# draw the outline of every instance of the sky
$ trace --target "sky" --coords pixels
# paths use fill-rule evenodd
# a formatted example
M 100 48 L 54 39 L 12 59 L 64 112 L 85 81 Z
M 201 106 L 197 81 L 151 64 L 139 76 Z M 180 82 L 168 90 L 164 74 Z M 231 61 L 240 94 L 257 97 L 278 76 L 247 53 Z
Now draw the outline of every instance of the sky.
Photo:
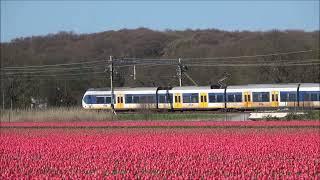
M 229 0 L 225 1 L 171 1 L 167 0 L 161 1 L 88 1 L 83 0 L 61 1 L 60 0 L 50 1 L 6 0 L 1 0 L 1 42 L 8 42 L 14 38 L 43 35 L 51 33 L 56 33 L 60 31 L 72 31 L 79 34 L 84 33 L 89 33 L 123 29 L 132 29 L 143 27 L 161 31 L 169 29 L 174 30 L 197 29 L 210 29 L 212 28 L 231 31 L 241 31 L 245 30 L 254 31 L 265 31 L 274 29 L 285 30 L 290 29 L 310 31 L 319 30 L 319 0 L 296 0 L 260 1 L 256 0 L 246 1 L 233 1 Z

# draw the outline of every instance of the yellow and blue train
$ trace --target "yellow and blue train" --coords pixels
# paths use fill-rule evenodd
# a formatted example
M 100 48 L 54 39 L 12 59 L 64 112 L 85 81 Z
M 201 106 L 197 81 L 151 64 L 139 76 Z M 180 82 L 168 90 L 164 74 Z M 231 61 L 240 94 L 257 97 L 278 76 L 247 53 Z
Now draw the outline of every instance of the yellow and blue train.
M 222 89 L 217 89 L 212 86 L 195 86 L 173 87 L 150 87 L 128 88 L 115 88 L 113 93 L 108 88 L 88 89 L 85 93 L 81 102 L 84 109 L 94 109 L 98 110 L 103 109 L 112 109 L 112 105 L 115 110 L 157 109 L 160 110 L 177 110 L 181 111 L 186 110 L 205 110 L 228 109 L 238 109 L 279 108 L 305 107 L 318 109 L 320 106 L 320 83 L 292 83 L 288 84 L 256 84 L 229 86 Z M 111 94 L 113 94 L 113 98 L 111 98 Z

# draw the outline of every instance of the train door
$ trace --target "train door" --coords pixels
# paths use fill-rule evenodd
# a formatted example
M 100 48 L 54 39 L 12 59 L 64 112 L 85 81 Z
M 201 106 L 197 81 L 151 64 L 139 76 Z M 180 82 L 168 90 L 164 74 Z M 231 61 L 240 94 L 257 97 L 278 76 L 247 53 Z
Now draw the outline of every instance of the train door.
M 119 109 L 123 109 L 124 107 L 124 96 L 120 94 L 116 96 L 116 107 L 114 108 Z
M 250 108 L 251 106 L 252 108 L 252 102 L 251 93 L 249 92 L 244 92 L 244 107 Z
M 272 91 L 271 102 L 271 106 L 274 107 L 278 107 L 279 105 L 279 92 L 277 91 Z
M 200 100 L 199 107 L 202 108 L 207 108 L 208 106 L 208 104 L 207 95 L 208 97 L 207 93 L 200 93 Z
M 182 100 L 181 93 L 175 93 L 174 96 L 174 104 L 173 104 L 175 109 L 183 108 L 182 107 Z

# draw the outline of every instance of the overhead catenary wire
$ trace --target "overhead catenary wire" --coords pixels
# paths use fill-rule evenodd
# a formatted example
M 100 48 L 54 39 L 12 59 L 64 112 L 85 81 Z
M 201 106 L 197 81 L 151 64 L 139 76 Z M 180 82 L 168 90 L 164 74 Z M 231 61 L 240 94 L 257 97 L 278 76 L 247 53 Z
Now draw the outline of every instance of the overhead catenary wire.
M 62 77 L 57 77 L 53 78 L 47 77 L 30 77 L 24 76 L 26 77 L 19 77 L 18 79 L 12 78 L 9 79 L 13 80 L 26 81 L 30 81 L 47 80 L 57 81 L 70 80 L 79 80 L 79 81 L 95 79 L 104 80 L 106 80 L 106 77 L 104 76 L 82 76 Z M 5 78 L 4 78 L 1 78 L 1 80 L 9 80 Z
M 279 53 L 245 56 L 238 56 L 207 58 L 187 58 L 181 59 L 183 66 L 192 67 L 234 67 L 257 66 L 309 66 L 320 65 L 320 59 L 277 59 L 275 56 L 306 53 L 320 51 L 318 50 L 305 50 L 303 51 L 298 51 Z M 92 61 L 75 63 L 71 63 L 47 65 L 33 66 L 11 67 L 7 67 L 1 68 L 2 75 L 7 78 L 42 77 L 59 77 L 64 76 L 64 78 L 69 78 L 77 76 L 82 77 L 106 73 L 106 67 L 109 63 L 104 60 Z M 170 66 L 175 67 L 179 64 L 177 59 L 152 59 L 130 58 L 119 58 L 114 60 L 114 67 L 116 68 L 138 66 L 144 68 L 158 66 Z M 269 59 L 261 59 L 261 57 L 267 57 L 269 56 L 274 57 Z M 235 59 L 240 59 L 241 57 L 242 61 L 232 61 Z M 116 73 L 122 75 L 128 75 L 128 73 Z M 189 61 L 197 59 L 199 61 Z
M 312 52 L 320 51 L 320 49 L 316 49 L 318 50 L 306 50 L 298 51 L 286 52 L 282 52 L 266 54 L 251 55 L 237 56 L 221 57 L 207 57 L 191 58 L 182 58 L 185 60 L 197 60 L 208 59 L 212 60 L 227 59 L 233 59 L 250 58 L 262 57 L 273 56 L 279 56 L 283 55 L 296 54 Z
M 278 61 L 272 60 L 263 60 L 262 62 L 258 61 L 250 62 L 252 61 L 246 61 L 240 62 L 236 64 L 232 64 L 235 62 L 217 62 L 213 61 L 207 62 L 198 62 L 194 63 L 188 62 L 183 64 L 189 66 L 193 65 L 200 66 L 198 65 L 222 66 L 227 65 L 229 66 L 244 65 L 248 64 L 252 66 L 254 64 L 264 66 L 268 66 L 269 64 L 267 63 L 290 63 L 288 64 L 295 63 L 303 64 L 310 63 L 319 63 L 320 61 L 319 59 L 300 59 L 296 60 L 295 59 L 291 60 L 276 60 Z M 33 70 L 16 71 L 14 70 L 10 71 L 6 71 L 5 70 L 4 75 L 18 74 L 38 74 L 42 73 L 59 72 L 67 71 L 68 72 L 73 71 L 71 72 L 78 71 L 84 71 L 104 69 L 105 67 L 101 65 L 93 65 L 95 66 L 76 67 L 60 68 Z M 149 63 L 139 63 L 119 65 L 115 65 L 115 67 L 129 67 L 134 65 L 139 66 L 147 67 L 152 66 L 166 66 L 174 65 L 175 67 L 179 63 L 171 64 L 155 62 L 151 63 L 152 62 Z
M 104 74 L 107 72 L 103 71 L 101 72 L 99 71 L 95 72 L 91 72 L 77 73 L 58 74 L 12 74 L 7 77 L 14 77 L 12 76 L 19 77 L 43 77 L 50 76 L 48 77 L 52 76 L 50 77 L 57 76 L 68 76 L 83 75 L 98 74 Z
M 303 50 L 299 51 L 283 52 L 266 54 L 250 55 L 239 56 L 219 57 L 209 57 L 189 58 L 183 58 L 184 61 L 193 60 L 210 60 L 235 59 L 260 57 L 275 56 L 305 53 L 319 51 L 319 49 L 315 50 Z M 70 63 L 46 65 L 23 66 L 8 67 L 4 67 L 0 68 L 2 70 L 12 70 L 36 68 L 43 68 L 71 66 L 77 65 L 81 65 L 99 63 L 104 63 L 107 61 L 103 60 L 98 60 L 94 61 L 88 61 L 84 62 Z M 117 65 L 117 63 L 122 63 L 122 64 L 129 60 L 139 62 L 145 61 L 143 62 L 149 61 L 153 61 L 151 62 L 158 61 L 162 61 L 160 62 L 166 61 L 170 61 L 172 62 L 177 61 L 178 58 L 168 58 L 160 59 L 162 58 L 157 59 L 147 58 L 135 58 L 123 57 L 125 58 L 121 58 L 115 59 L 115 65 Z
M 42 65 L 26 66 L 19 66 L 4 67 L 0 69 L 2 70 L 13 69 L 17 69 L 34 68 L 44 68 L 53 67 L 68 66 L 79 65 L 88 64 L 101 63 L 101 62 L 105 63 L 105 60 L 99 60 L 95 61 L 90 61 L 74 63 L 70 63 L 58 64 L 46 65 Z
M 15 77 L 5 78 L 1 78 L 1 81 L 29 81 L 46 80 L 63 80 L 67 80 L 69 79 L 81 81 L 87 80 L 98 79 L 106 79 L 106 77 L 94 76 L 87 76 L 89 77 L 83 76 L 78 76 L 60 77 L 53 77 L 45 76 L 41 76 L 39 77 Z
M 213 57 L 194 57 L 190 58 L 186 57 L 182 58 L 184 61 L 187 60 L 215 60 L 232 59 L 251 58 L 259 57 L 278 56 L 294 54 L 299 54 L 304 53 L 315 52 L 320 51 L 320 49 L 315 49 L 313 50 L 302 50 L 298 51 L 282 52 L 273 53 L 265 54 L 250 55 L 236 56 L 231 56 Z M 176 61 L 179 59 L 177 58 L 157 58 L 159 59 L 153 58 L 137 58 L 123 57 L 116 60 L 122 61 L 126 60 L 135 61 Z
M 218 67 L 227 67 L 229 66 L 234 67 L 238 67 L 245 66 L 243 67 L 250 66 L 307 66 L 320 65 L 320 61 L 319 63 L 300 63 L 284 64 L 278 64 L 274 63 L 264 64 L 183 64 L 190 67 L 194 66 L 201 67 L 207 67 L 211 66 Z
M 72 72 L 78 72 L 95 70 L 104 69 L 106 68 L 104 67 L 100 65 L 101 66 L 93 66 L 87 67 L 75 68 L 57 69 L 44 69 L 36 70 L 18 71 L 5 71 L 4 73 L 5 75 L 16 74 L 33 74 L 50 73 L 55 73 Z
M 218 66 L 216 67 L 239 66 L 237 67 L 246 66 L 303 66 L 316 65 L 320 64 L 320 60 L 318 59 L 308 59 L 304 60 L 284 60 L 276 61 L 250 62 L 236 63 L 236 64 L 232 62 L 221 63 L 217 62 L 197 63 L 185 63 L 182 65 L 191 67 L 193 66 L 202 67 Z M 66 72 L 62 72 L 65 71 L 70 72 L 70 74 L 75 73 L 86 74 L 99 73 L 98 69 L 99 70 L 103 70 L 106 68 L 103 66 L 93 66 L 91 67 L 85 67 L 78 69 L 79 68 L 74 69 L 70 69 L 62 70 L 64 69 L 56 70 L 29 71 L 17 72 L 5 72 L 4 75 L 7 76 L 12 76 L 16 75 L 16 76 L 29 74 L 30 76 L 32 75 L 36 76 L 40 75 L 49 76 L 55 76 L 55 74 L 51 74 L 54 73 L 60 73 L 56 75 L 67 75 L 69 74 L 62 74 Z M 134 65 L 138 66 L 142 66 L 143 68 L 147 67 L 162 66 L 175 66 L 179 64 L 173 64 L 151 63 L 144 63 L 142 64 L 119 65 L 115 66 L 115 67 L 119 68 L 124 67 L 129 67 Z M 95 70 L 96 71 L 91 71 L 91 70 Z
M 93 63 L 95 64 L 91 64 L 84 66 L 78 66 L 62 67 L 53 67 L 37 68 L 23 68 L 13 69 L 15 68 L 9 69 L 1 69 L 1 71 L 5 72 L 12 71 L 16 71 L 14 72 L 19 71 L 54 71 L 67 70 L 88 68 L 101 67 L 103 65 L 105 65 L 105 63 Z

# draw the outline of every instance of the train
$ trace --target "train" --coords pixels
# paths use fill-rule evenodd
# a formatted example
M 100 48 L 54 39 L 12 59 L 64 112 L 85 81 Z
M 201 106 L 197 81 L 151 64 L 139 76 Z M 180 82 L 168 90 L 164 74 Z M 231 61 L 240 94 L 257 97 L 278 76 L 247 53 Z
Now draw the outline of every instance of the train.
M 215 86 L 193 86 L 171 87 L 133 87 L 135 88 L 124 87 L 114 88 L 113 92 L 108 88 L 91 88 L 86 91 L 82 100 L 82 105 L 84 109 L 93 109 L 97 110 L 112 109 L 118 111 L 146 109 L 157 110 L 175 111 L 198 110 L 252 110 L 264 108 L 278 109 L 285 108 L 309 108 L 320 109 L 320 83 L 289 83 L 287 84 L 259 84 L 237 85 L 227 86 L 223 88 L 218 88 Z

